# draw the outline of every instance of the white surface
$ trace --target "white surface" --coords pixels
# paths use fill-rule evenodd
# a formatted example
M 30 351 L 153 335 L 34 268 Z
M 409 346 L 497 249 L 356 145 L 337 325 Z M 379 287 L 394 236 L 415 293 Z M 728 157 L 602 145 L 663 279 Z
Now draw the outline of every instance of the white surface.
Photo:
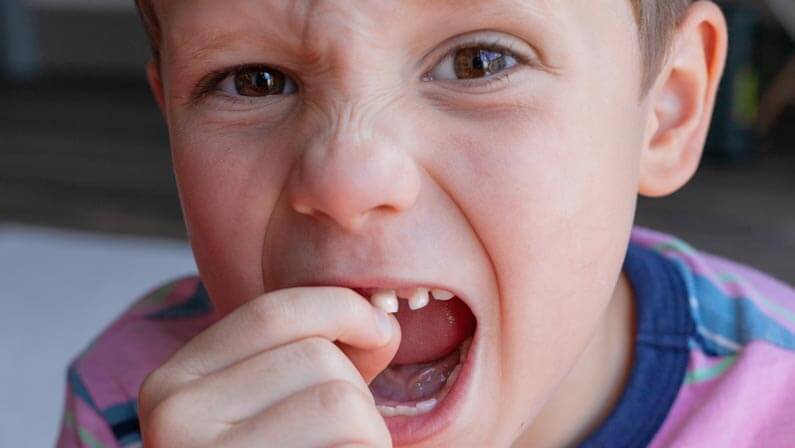
M 176 241 L 112 236 L 11 225 L 0 222 L 0 447 L 37 448 L 54 446 L 60 423 L 67 365 L 70 359 L 78 353 L 137 297 L 166 280 L 197 271 L 189 245 Z

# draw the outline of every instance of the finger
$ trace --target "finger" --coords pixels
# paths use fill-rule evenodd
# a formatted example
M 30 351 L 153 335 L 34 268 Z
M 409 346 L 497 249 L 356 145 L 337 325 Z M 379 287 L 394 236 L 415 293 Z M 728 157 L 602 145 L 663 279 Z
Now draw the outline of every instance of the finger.
M 344 353 L 346 354 L 365 381 L 368 385 L 379 374 L 385 369 L 394 358 L 398 350 L 402 336 L 399 324 L 395 318 L 390 316 L 393 327 L 394 335 L 386 345 L 382 347 L 371 349 L 362 349 L 342 343 L 338 344 Z
M 259 354 L 192 382 L 180 393 L 189 395 L 194 408 L 197 414 L 190 417 L 191 421 L 212 423 L 223 422 L 229 424 L 247 419 L 300 391 L 330 381 L 345 381 L 356 387 L 375 404 L 367 385 L 349 358 L 333 343 L 326 338 L 310 337 Z M 213 403 L 211 412 L 197 403 Z
M 359 388 L 348 382 L 336 380 L 320 384 L 308 389 L 303 390 L 279 402 L 258 415 L 236 425 L 230 426 L 217 441 L 217 445 L 232 448 L 258 446 L 265 442 L 269 446 L 304 448 L 308 446 L 338 446 L 348 444 L 357 444 L 373 447 L 391 447 L 391 437 L 383 419 L 370 399 Z
M 198 377 L 206 375 L 256 354 L 290 342 L 311 337 L 321 337 L 363 349 L 375 349 L 387 345 L 394 336 L 393 324 L 384 312 L 374 307 L 364 298 L 351 289 L 336 287 L 301 287 L 275 291 L 259 297 L 245 304 L 200 334 L 183 347 L 167 364 L 178 366 L 188 374 Z

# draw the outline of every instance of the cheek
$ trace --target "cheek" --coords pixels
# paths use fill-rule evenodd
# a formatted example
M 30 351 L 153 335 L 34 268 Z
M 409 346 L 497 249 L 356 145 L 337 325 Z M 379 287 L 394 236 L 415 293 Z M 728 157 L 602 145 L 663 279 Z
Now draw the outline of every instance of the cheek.
M 454 141 L 440 146 L 457 148 L 445 158 L 457 163 L 445 165 L 452 191 L 460 192 L 462 207 L 491 258 L 499 286 L 499 332 L 495 347 L 499 347 L 505 382 L 531 395 L 553 390 L 552 384 L 562 378 L 596 326 L 611 295 L 625 251 L 634 212 L 639 133 L 635 132 L 630 104 L 595 104 L 584 89 L 581 94 L 569 91 L 564 99 L 560 94 L 529 109 L 493 120 L 474 120 L 465 126 L 449 126 L 460 130 Z M 538 372 L 530 380 L 527 371 Z
M 279 149 L 285 145 L 286 138 L 283 133 L 269 132 L 267 138 L 261 132 L 251 131 L 241 132 L 229 131 L 186 120 L 171 136 L 173 160 L 184 216 L 198 267 L 210 294 L 223 313 L 251 299 L 262 292 L 262 246 L 269 216 L 278 198 L 279 188 L 287 174 L 289 163 L 284 159 L 286 151 Z
M 576 97 L 565 103 L 559 97 L 555 104 L 501 118 L 498 123 L 487 120 L 449 127 L 460 129 L 454 142 L 438 146 L 457 149 L 443 158 L 446 170 L 455 162 L 449 181 L 467 206 L 469 218 L 481 225 L 473 224 L 495 260 L 497 273 L 512 273 L 501 280 L 502 286 L 532 284 L 523 275 L 533 275 L 540 270 L 550 279 L 588 270 L 601 253 L 613 251 L 614 235 L 625 233 L 632 218 L 637 179 L 637 136 L 632 126 L 611 111 L 603 111 L 608 118 L 583 110 L 582 103 Z M 565 261 L 563 270 L 560 265 L 551 266 L 550 261 Z M 550 286 L 550 291 L 560 291 L 563 285 Z M 546 280 L 538 285 L 550 284 Z

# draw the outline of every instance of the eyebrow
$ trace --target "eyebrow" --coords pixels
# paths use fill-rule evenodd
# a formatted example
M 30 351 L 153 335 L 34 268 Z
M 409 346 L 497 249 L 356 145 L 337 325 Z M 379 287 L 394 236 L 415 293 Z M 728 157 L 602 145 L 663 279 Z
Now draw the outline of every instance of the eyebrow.
M 269 20 L 265 30 L 259 22 L 256 31 L 224 30 L 217 32 L 209 32 L 202 30 L 192 33 L 191 40 L 196 43 L 185 55 L 188 60 L 205 60 L 214 53 L 226 50 L 239 41 L 255 37 L 268 36 L 272 44 L 274 39 L 284 42 L 283 48 L 307 48 L 308 37 L 312 32 L 312 10 L 329 2 L 322 0 L 270 0 L 266 2 L 276 10 L 274 16 L 282 20 Z M 529 14 L 543 20 L 547 20 L 550 2 L 545 0 L 400 0 L 400 5 L 409 7 L 417 12 L 427 8 L 454 7 L 459 11 L 475 9 L 481 13 L 500 16 L 515 17 L 517 8 L 522 8 L 520 16 L 525 17 Z M 301 30 L 297 33 L 284 31 L 288 30 Z M 289 43 L 290 39 L 299 43 Z

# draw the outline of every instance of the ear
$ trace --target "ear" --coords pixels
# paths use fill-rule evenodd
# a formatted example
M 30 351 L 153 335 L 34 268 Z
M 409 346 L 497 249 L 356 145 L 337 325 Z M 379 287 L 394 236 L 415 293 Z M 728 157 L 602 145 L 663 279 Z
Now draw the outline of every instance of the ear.
M 654 85 L 648 93 L 649 117 L 646 128 L 646 138 L 641 157 L 639 192 L 643 196 L 657 197 L 671 194 L 686 184 L 693 176 L 699 164 L 712 115 L 716 93 L 724 68 L 727 49 L 727 26 L 721 10 L 710 1 L 698 1 L 692 5 L 675 33 L 668 56 Z
M 146 67 L 149 86 L 155 100 L 164 118 L 166 117 L 165 101 L 163 84 L 160 69 L 159 63 L 151 58 Z

